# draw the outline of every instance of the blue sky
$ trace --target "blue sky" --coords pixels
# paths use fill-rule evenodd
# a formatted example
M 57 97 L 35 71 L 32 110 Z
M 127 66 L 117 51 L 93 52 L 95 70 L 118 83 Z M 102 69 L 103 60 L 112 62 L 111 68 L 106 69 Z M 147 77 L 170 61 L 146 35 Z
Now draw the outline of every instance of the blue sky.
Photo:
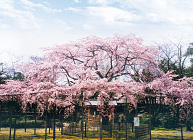
M 0 0 L 0 60 L 2 61 L 15 58 L 20 59 L 24 56 L 39 55 L 43 52 L 39 48 L 50 47 L 62 44 L 70 41 L 74 41 L 90 35 L 95 35 L 101 37 L 113 36 L 115 34 L 135 34 L 139 37 L 142 37 L 147 44 L 152 44 L 155 42 L 161 42 L 166 39 L 179 41 L 177 40 L 179 39 L 186 42 L 193 42 L 193 5 L 192 7 L 193 0 Z

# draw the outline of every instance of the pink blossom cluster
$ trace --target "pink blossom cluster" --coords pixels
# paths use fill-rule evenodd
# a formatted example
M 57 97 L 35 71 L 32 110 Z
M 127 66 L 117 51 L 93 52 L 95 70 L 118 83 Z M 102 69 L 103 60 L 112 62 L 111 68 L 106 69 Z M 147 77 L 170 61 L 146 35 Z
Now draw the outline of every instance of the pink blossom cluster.
M 173 75 L 172 72 L 169 72 L 167 73 L 161 77 L 156 79 L 150 83 L 148 85 L 150 89 L 154 90 L 154 91 L 157 95 L 161 95 L 160 94 L 164 96 L 164 101 L 165 105 L 167 105 L 171 106 L 173 111 L 173 115 L 179 115 L 179 117 L 181 120 L 185 120 L 187 121 L 191 119 L 192 119 L 193 111 L 193 77 L 188 78 L 186 77 L 177 80 L 173 80 L 175 79 L 177 75 Z
M 20 65 L 20 69 L 23 73 L 25 78 L 23 81 L 16 81 L 10 80 L 4 85 L 0 85 L 0 95 L 16 95 L 22 104 L 23 110 L 26 110 L 28 105 L 37 104 L 37 110 L 43 112 L 46 110 L 51 110 L 55 106 L 59 109 L 65 109 L 65 114 L 71 114 L 75 109 L 76 105 L 84 104 L 84 102 L 89 100 L 93 97 L 100 103 L 98 106 L 103 113 L 101 114 L 107 114 L 108 102 L 121 99 L 121 98 L 125 98 L 129 104 L 135 108 L 137 107 L 138 99 L 146 96 L 144 89 L 147 85 L 147 81 L 144 81 L 144 70 L 148 71 L 155 80 L 148 84 L 149 88 L 153 89 L 156 94 L 162 93 L 168 97 L 164 100 L 168 104 L 172 104 L 175 98 L 175 104 L 178 104 L 182 108 L 186 108 L 186 110 L 192 109 L 192 79 L 185 78 L 178 81 L 173 81 L 171 74 L 162 75 L 164 74 L 159 68 L 156 59 L 159 52 L 155 47 L 143 45 L 142 39 L 134 36 L 136 35 L 128 35 L 124 36 L 116 35 L 116 36 L 109 38 L 90 37 L 71 43 L 45 49 L 45 54 L 43 58 L 35 62 Z M 3 101 L 9 100 L 8 96 L 0 96 L 0 100 Z

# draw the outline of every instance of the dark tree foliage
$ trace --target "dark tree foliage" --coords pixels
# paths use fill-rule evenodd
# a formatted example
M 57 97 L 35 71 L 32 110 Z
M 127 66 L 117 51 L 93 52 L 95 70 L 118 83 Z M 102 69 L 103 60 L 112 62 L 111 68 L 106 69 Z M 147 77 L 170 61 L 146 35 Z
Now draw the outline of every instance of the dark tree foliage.
M 0 68 L 1 66 L 0 73 L 0 84 L 5 84 L 6 82 L 6 80 L 17 80 L 22 81 L 24 79 L 24 75 L 20 72 L 18 72 L 14 69 L 13 69 L 6 67 L 6 69 L 3 63 L 0 63 Z
M 182 45 L 180 41 L 179 43 L 175 44 L 176 43 L 171 43 L 159 45 L 158 46 L 161 52 L 160 59 L 160 68 L 166 73 L 173 70 L 175 75 L 180 75 L 174 79 L 172 80 L 176 80 L 183 77 L 193 77 L 193 58 L 191 58 L 193 55 L 193 43 L 190 43 L 185 52 L 184 50 L 185 46 Z M 180 123 L 175 120 L 177 119 L 178 121 L 178 116 L 174 116 L 173 118 L 168 118 L 169 122 L 166 122 L 164 124 L 166 123 L 166 127 L 170 127 L 174 125 Z M 189 120 L 186 124 L 187 130 L 189 131 L 193 130 L 191 128 L 192 122 L 189 122 Z M 190 60 L 190 64 L 188 64 L 186 60 L 189 58 Z M 170 111 L 166 112 L 169 113 L 169 112 Z

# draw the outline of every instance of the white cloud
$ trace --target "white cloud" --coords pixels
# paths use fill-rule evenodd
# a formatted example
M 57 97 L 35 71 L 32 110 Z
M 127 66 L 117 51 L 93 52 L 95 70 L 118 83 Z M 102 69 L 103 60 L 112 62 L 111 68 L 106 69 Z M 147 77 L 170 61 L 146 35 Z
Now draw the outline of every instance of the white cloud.
M 46 1 L 42 2 L 47 5 L 51 5 Z
M 148 21 L 155 22 L 164 22 L 167 24 L 180 25 L 189 24 L 193 24 L 193 17 L 192 12 L 193 14 L 193 8 L 192 6 L 193 0 L 185 0 L 187 1 L 181 0 L 126 0 L 122 1 L 118 0 L 88 0 L 88 3 L 91 4 L 97 4 L 103 6 L 111 6 L 116 3 L 119 3 L 119 7 L 120 7 L 123 9 L 129 9 L 134 10 L 136 14 L 132 13 L 134 15 L 140 17 L 142 23 L 143 22 L 150 22 Z M 99 13 L 101 13 L 100 10 Z
M 148 21 L 153 20 L 157 22 L 158 21 L 164 22 L 168 24 L 178 25 L 182 25 L 188 23 L 189 23 L 193 24 L 193 17 L 192 13 L 193 11 L 193 7 L 191 6 L 193 2 L 193 0 L 186 1 L 182 0 L 125 0 L 124 4 L 120 2 L 120 6 L 121 5 L 124 7 L 130 7 L 136 9 L 141 17 L 143 17 L 143 22 L 144 20 Z
M 30 8 L 36 7 L 37 8 L 41 8 L 47 12 L 57 13 L 58 12 L 62 12 L 62 10 L 58 10 L 49 8 L 46 6 L 40 3 L 36 3 L 38 4 L 32 2 L 28 0 L 20 0 L 22 4 L 23 4 L 29 7 L 27 7 L 27 8 L 31 7 Z
M 88 3 L 91 4 L 96 4 L 107 5 L 109 3 L 108 0 L 88 0 Z
M 91 4 L 97 4 L 105 6 L 105 5 L 109 5 L 116 2 L 121 3 L 125 1 L 115 0 L 88 0 L 88 3 Z
M 95 16 L 103 20 L 107 23 L 109 24 L 118 23 L 131 22 L 137 20 L 138 20 L 139 17 L 138 16 L 133 14 L 133 13 L 119 9 L 114 7 L 107 6 L 104 6 L 100 7 L 89 7 L 87 8 L 88 12 L 91 16 Z
M 0 29 L 8 29 L 10 27 L 6 24 L 0 24 Z
M 92 30 L 93 28 L 94 27 L 88 24 L 85 24 L 83 25 L 84 29 L 88 30 Z
M 28 29 L 37 28 L 39 27 L 37 18 L 30 12 L 28 11 L 19 10 L 15 9 L 14 5 L 14 1 L 9 0 L 7 1 L 0 1 L 0 6 L 1 4 L 0 11 L 0 15 L 2 19 L 1 24 L 3 24 L 3 22 L 6 22 L 10 20 L 11 22 L 9 23 L 7 23 L 7 26 L 11 24 L 12 24 L 12 22 L 13 22 L 17 24 L 20 28 L 24 29 Z
M 140 37 L 142 37 L 148 42 L 159 40 L 163 37 L 167 38 L 174 37 L 182 37 L 192 39 L 193 37 L 193 8 L 192 6 L 193 0 L 119 0 L 87 0 L 87 2 L 79 0 L 73 0 L 68 6 L 64 4 L 63 13 L 55 7 L 61 7 L 62 2 L 55 4 L 47 3 L 46 0 L 37 1 L 29 0 L 22 0 L 18 1 L 14 0 L 0 0 L 0 39 L 1 37 L 0 46 L 0 50 L 4 49 L 19 54 L 28 54 L 30 55 L 38 53 L 40 47 L 44 47 L 53 46 L 57 44 L 61 44 L 91 35 L 95 35 L 103 37 L 110 36 L 114 34 L 126 34 L 133 33 Z M 53 16 L 50 18 L 47 16 L 49 15 Z M 31 29 L 29 30 L 21 30 L 23 29 Z
M 193 24 L 193 15 L 191 14 L 193 11 L 193 9 L 187 5 L 188 3 L 183 2 L 185 1 L 178 0 L 170 1 L 162 0 L 164 1 L 159 0 L 155 1 L 150 3 L 152 3 L 151 7 L 150 11 L 151 9 L 154 13 L 158 14 L 161 19 L 170 24 L 177 25 L 183 25 L 189 23 Z
M 151 13 L 146 13 L 145 17 L 146 19 L 147 20 L 151 22 L 161 22 L 161 18 L 160 18 L 159 14 L 155 13 L 153 13 L 149 12 Z
M 69 7 L 64 10 L 66 10 L 76 12 L 80 12 L 81 10 L 82 9 L 71 7 Z
M 65 21 L 59 19 L 55 19 L 57 20 L 53 20 L 58 24 L 61 25 L 63 30 L 65 31 L 73 29 L 72 27 L 68 25 Z
M 79 3 L 81 1 L 77 0 L 74 0 L 75 3 Z

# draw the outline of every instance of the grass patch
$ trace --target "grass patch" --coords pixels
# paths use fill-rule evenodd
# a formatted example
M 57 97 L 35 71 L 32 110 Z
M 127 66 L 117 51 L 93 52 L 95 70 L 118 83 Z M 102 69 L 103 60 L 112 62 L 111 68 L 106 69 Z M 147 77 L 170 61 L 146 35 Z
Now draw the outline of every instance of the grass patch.
M 152 131 L 152 139 L 155 140 L 181 140 L 181 135 L 180 131 L 166 131 L 168 132 L 164 131 L 162 132 L 160 131 Z M 183 133 L 183 136 L 184 140 L 193 140 L 193 133 L 192 133 L 187 132 Z

